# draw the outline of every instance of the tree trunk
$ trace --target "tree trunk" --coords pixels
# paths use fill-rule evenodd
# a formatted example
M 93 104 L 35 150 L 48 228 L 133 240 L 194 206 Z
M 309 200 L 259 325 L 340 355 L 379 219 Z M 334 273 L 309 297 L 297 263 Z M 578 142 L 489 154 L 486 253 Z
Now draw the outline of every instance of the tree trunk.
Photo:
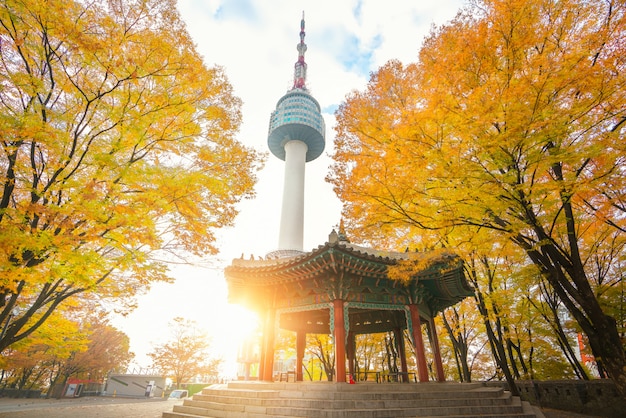
M 489 343 L 495 362 L 504 375 L 509 387 L 510 392 L 514 396 L 519 396 L 519 392 L 515 383 L 515 380 L 510 370 L 504 345 L 504 339 L 502 332 L 501 325 L 497 323 L 497 327 L 498 335 L 495 334 L 492 322 L 489 318 L 489 310 L 485 302 L 485 299 L 479 285 L 478 274 L 474 268 L 470 268 L 468 276 L 475 290 L 474 298 L 478 309 L 485 325 Z M 491 292 L 493 289 L 493 275 L 487 257 L 483 257 L 479 260 L 488 273 L 488 283 L 487 287 Z M 494 306 L 494 313 L 499 323 L 500 318 L 499 314 Z
M 551 316 L 550 318 L 531 298 L 526 298 L 535 308 L 549 325 L 556 334 L 557 342 L 567 360 L 570 364 L 577 377 L 582 380 L 589 380 L 589 377 L 586 371 L 576 356 L 564 331 L 558 312 L 559 299 L 550 293 L 546 287 L 547 285 L 542 280 L 541 287 L 541 292 L 550 310 Z
M 580 238 L 574 210 L 571 199 L 572 191 L 567 189 L 565 181 L 561 194 L 562 210 L 566 226 L 565 245 L 557 243 L 549 231 L 548 232 L 537 222 L 531 209 L 527 210 L 529 217 L 528 221 L 537 236 L 537 242 L 529 242 L 522 234 L 512 238 L 514 242 L 524 248 L 529 257 L 541 271 L 548 282 L 587 336 L 599 369 L 604 369 L 613 380 L 620 395 L 626 398 L 626 357 L 615 319 L 605 314 L 592 288 L 583 263 L 579 245 Z M 561 163 L 553 163 L 552 168 L 553 175 L 560 181 L 564 180 Z
M 475 298 L 485 325 L 489 342 L 494 359 L 504 375 L 509 387 L 510 392 L 514 396 L 520 396 L 513 376 L 509 367 L 503 342 L 497 338 L 494 332 L 483 297 L 479 290 L 477 288 Z
M 528 252 L 529 256 L 542 271 L 545 277 L 560 299 L 586 335 L 599 369 L 603 369 L 614 382 L 621 396 L 626 397 L 626 361 L 623 344 L 619 335 L 615 319 L 605 314 L 590 286 L 588 280 L 580 262 L 565 263 L 562 259 L 558 265 L 552 260 L 563 257 L 554 246 L 547 245 L 539 252 L 531 248 Z
M 445 314 L 442 315 L 444 326 L 452 343 L 459 379 L 462 382 L 471 382 L 471 373 L 469 368 L 467 355 L 468 353 L 467 341 L 461 332 L 455 335 L 451 326 Z M 454 311 L 455 317 L 458 318 L 458 314 L 453 306 L 450 310 Z

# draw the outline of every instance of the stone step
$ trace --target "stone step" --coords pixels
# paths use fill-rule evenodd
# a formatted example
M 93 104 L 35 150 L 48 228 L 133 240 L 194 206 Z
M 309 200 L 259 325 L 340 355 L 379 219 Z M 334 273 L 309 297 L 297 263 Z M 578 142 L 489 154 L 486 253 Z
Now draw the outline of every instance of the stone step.
M 493 413 L 487 413 L 483 411 L 474 414 L 468 413 L 464 413 L 461 415 L 451 415 L 444 413 L 429 416 L 421 414 L 414 415 L 412 411 L 387 409 L 385 410 L 361 410 L 339 411 L 329 411 L 303 410 L 298 413 L 293 410 L 286 411 L 285 413 L 266 414 L 221 412 L 207 411 L 194 411 L 188 414 L 178 411 L 167 412 L 163 413 L 163 418 L 244 418 L 293 417 L 338 418 L 409 418 L 416 417 L 423 418 L 428 417 L 433 418 L 437 417 L 458 418 L 481 417 L 504 418 L 536 418 L 539 416 L 534 413 L 505 413 L 501 412 Z
M 483 416 L 524 416 L 521 403 L 502 406 L 469 406 L 457 407 L 453 406 L 433 407 L 390 407 L 378 408 L 374 407 L 335 409 L 300 408 L 278 407 L 268 407 L 265 412 L 270 416 L 301 417 L 310 417 L 331 418 L 335 417 L 356 418 L 378 418 L 438 416 Z
M 342 392 L 360 392 L 365 388 L 371 389 L 376 387 L 378 391 L 403 392 L 419 392 L 438 391 L 442 390 L 449 391 L 464 391 L 475 389 L 485 388 L 486 387 L 482 382 L 470 383 L 446 382 L 426 382 L 417 384 L 413 383 L 383 383 L 379 384 L 375 383 L 361 382 L 354 384 L 327 382 L 302 382 L 294 383 L 276 382 L 272 383 L 258 382 L 237 382 L 228 382 L 227 389 L 244 389 L 258 391 L 260 390 L 265 391 L 273 390 L 286 391 L 303 391 Z M 227 385 L 214 385 L 210 388 L 218 389 L 220 386 L 225 387 Z
M 369 410 L 371 409 L 361 410 L 331 411 L 301 410 L 296 410 L 292 409 L 282 413 L 279 411 L 269 411 L 265 418 L 269 416 L 274 417 L 293 417 L 338 418 L 421 418 L 428 417 L 432 418 L 451 417 L 463 418 L 476 417 L 507 418 L 537 418 L 536 414 L 528 414 L 517 412 L 509 413 L 498 411 L 485 411 L 473 412 L 469 411 L 465 412 L 461 415 L 451 415 L 446 412 L 441 412 L 436 415 L 426 415 L 421 411 L 415 411 L 399 409 Z
M 486 414 L 482 412 L 480 414 L 472 415 L 465 414 L 459 415 L 448 415 L 447 418 L 545 418 L 545 417 L 539 408 L 533 407 L 529 402 L 525 401 L 521 401 L 522 413 L 506 414 L 499 413 L 497 414 Z M 442 415 L 434 415 L 430 416 L 420 415 L 419 418 L 438 418 Z
M 324 409 L 350 409 L 367 407 L 368 408 L 424 407 L 465 406 L 486 406 L 507 405 L 511 404 L 511 396 L 508 392 L 492 397 L 469 397 L 465 393 L 463 397 L 451 398 L 437 398 L 417 399 L 405 396 L 394 397 L 392 393 L 382 400 L 367 393 L 357 398 L 341 400 L 333 399 L 323 399 L 319 398 L 313 399 L 307 397 L 295 398 L 278 397 L 274 398 L 245 398 L 237 396 L 214 395 L 197 395 L 187 404 L 198 407 L 213 407 L 217 404 L 230 405 L 238 405 L 243 403 L 247 405 L 264 406 L 274 405 L 279 406 Z
M 178 410 L 177 405 L 172 412 L 164 412 L 161 418 L 245 418 L 268 418 L 268 415 L 264 413 L 259 414 L 248 412 L 229 412 L 223 411 L 201 410 L 196 410 L 188 409 Z
M 505 392 L 502 388 L 490 387 L 461 392 L 459 391 L 452 392 L 440 391 L 436 392 L 432 391 L 428 392 L 375 392 L 365 389 L 359 392 L 326 392 L 306 391 L 298 392 L 294 391 L 266 392 L 262 394 L 255 393 L 254 391 L 240 390 L 205 390 L 200 394 L 194 396 L 194 400 L 215 401 L 220 398 L 224 400 L 231 399 L 236 402 L 239 398 L 256 399 L 260 400 L 280 398 L 289 399 L 300 399 L 330 401 L 343 401 L 367 399 L 368 400 L 417 400 L 421 401 L 436 400 L 450 400 L 452 401 L 463 398 L 477 399 L 475 400 L 500 398 L 504 396 Z
M 481 383 L 463 384 L 450 382 L 429 384 L 346 384 L 233 382 L 227 385 L 214 385 L 184 401 L 183 405 L 175 405 L 172 412 L 163 413 L 163 418 L 257 418 L 280 417 L 349 418 L 443 417 L 519 417 L 529 418 L 538 416 L 530 406 L 498 387 L 488 387 Z
M 467 412 L 460 415 L 451 415 L 443 413 L 436 415 L 423 415 L 422 413 L 414 414 L 410 411 L 399 409 L 386 409 L 384 410 L 360 410 L 338 411 L 326 411 L 322 412 L 315 410 L 303 410 L 299 416 L 292 410 L 280 415 L 274 410 L 275 414 L 264 414 L 233 412 L 199 411 L 194 411 L 191 413 L 184 413 L 180 411 L 166 412 L 161 416 L 165 418 L 257 418 L 280 417 L 304 417 L 327 418 L 425 418 L 438 418 L 442 417 L 453 418 L 536 418 L 539 416 L 534 413 L 526 413 L 522 412 L 510 413 L 504 413 L 500 412 L 492 414 L 484 411 L 474 414 Z
M 253 414 L 247 413 L 243 414 L 237 413 L 215 413 L 212 411 L 202 411 L 201 414 L 187 414 L 187 413 L 172 411 L 174 412 L 164 412 L 161 418 L 244 418 L 268 418 L 268 415 L 264 414 Z

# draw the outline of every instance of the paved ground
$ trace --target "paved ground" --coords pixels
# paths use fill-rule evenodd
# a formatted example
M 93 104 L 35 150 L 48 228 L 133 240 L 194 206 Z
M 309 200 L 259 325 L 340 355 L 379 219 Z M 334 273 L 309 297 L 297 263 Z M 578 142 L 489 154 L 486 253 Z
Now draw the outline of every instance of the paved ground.
M 43 399 L 20 399 L 0 398 L 0 417 L 5 418 L 114 418 L 161 418 L 164 411 L 171 411 L 174 405 L 182 404 L 183 400 L 171 400 L 158 398 L 154 399 L 145 399 L 103 397 L 82 397 L 75 399 L 47 400 Z
M 102 397 L 82 397 L 75 399 L 47 400 L 43 399 L 20 399 L 0 398 L 0 418 L 7 418 L 146 418 L 162 418 L 162 412 L 171 411 L 174 405 L 182 404 L 183 400 L 151 399 L 145 399 Z M 546 418 L 589 418 L 592 416 L 548 409 L 541 409 Z

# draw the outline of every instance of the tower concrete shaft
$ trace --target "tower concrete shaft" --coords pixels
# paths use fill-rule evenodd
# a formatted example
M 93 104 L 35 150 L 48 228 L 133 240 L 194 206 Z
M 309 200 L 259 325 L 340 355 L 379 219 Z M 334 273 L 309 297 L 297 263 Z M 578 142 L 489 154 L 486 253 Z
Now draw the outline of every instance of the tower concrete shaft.
M 305 166 L 307 149 L 308 148 L 305 142 L 297 140 L 291 140 L 284 145 L 286 156 L 285 161 L 284 182 L 282 206 L 279 240 L 279 250 L 288 250 L 303 251 L 304 202 Z

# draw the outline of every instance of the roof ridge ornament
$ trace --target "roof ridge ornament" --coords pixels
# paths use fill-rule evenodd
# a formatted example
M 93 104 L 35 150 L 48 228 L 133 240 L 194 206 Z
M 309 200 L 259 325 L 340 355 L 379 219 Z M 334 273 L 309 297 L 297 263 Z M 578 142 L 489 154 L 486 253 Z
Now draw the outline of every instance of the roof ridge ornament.
M 328 243 L 332 245 L 337 244 L 339 241 L 339 237 L 335 229 L 333 228 L 330 234 L 329 233 Z

